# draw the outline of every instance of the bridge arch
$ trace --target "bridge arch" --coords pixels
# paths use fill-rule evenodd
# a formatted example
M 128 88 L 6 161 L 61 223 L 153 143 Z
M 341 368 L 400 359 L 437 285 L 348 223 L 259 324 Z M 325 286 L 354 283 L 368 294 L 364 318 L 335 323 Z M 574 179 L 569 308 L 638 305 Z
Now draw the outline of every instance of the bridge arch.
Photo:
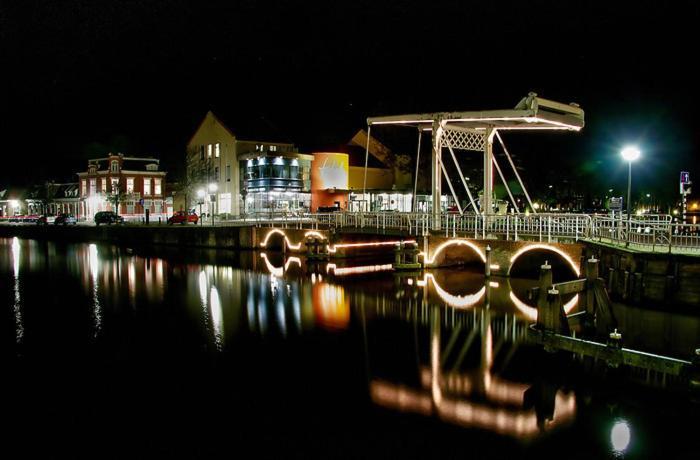
M 481 262 L 486 263 L 486 256 L 482 248 L 473 242 L 465 239 L 450 239 L 440 244 L 432 253 L 429 258 L 425 253 L 421 253 L 424 259 L 425 265 L 430 265 L 441 262 L 442 258 L 444 259 L 446 251 L 450 248 L 455 247 L 465 247 L 471 249 L 472 252 L 477 255 Z
M 267 248 L 280 249 L 285 248 L 294 251 L 299 251 L 306 238 L 311 237 L 317 238 L 325 241 L 328 238 L 319 232 L 313 230 L 305 232 L 301 241 L 295 242 L 291 241 L 287 233 L 284 229 L 272 228 L 266 234 L 264 238 L 259 244 L 261 248 Z
M 580 275 L 580 264 L 576 261 L 567 253 L 560 248 L 549 244 L 537 243 L 532 244 L 526 245 L 519 249 L 511 256 L 507 274 L 509 277 L 517 260 L 522 256 L 532 251 L 545 251 L 553 253 L 560 257 L 578 278 Z

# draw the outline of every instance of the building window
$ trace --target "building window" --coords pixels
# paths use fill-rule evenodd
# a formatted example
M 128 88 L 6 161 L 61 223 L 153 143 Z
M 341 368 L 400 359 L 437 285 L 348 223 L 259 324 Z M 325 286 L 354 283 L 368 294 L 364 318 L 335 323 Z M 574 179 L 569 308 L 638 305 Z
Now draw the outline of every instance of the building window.
M 135 202 L 133 201 L 128 201 L 126 205 L 127 214 L 134 214 L 135 206 Z
M 112 160 L 111 163 L 111 172 L 119 172 L 119 162 L 116 160 Z
M 212 144 L 208 144 L 207 147 L 207 157 L 210 158 L 211 158 L 212 154 Z
M 162 193 L 161 183 L 161 179 L 159 178 L 155 178 L 154 181 L 154 194 L 157 195 L 161 195 Z
M 204 150 L 205 148 L 203 144 L 201 147 L 200 145 L 200 160 L 204 160 Z
M 226 165 L 226 181 L 231 181 L 231 167 L 230 165 Z
M 216 167 L 214 169 L 214 180 L 218 182 L 219 180 L 219 169 L 220 168 Z
M 161 214 L 162 212 L 162 200 L 155 200 L 154 203 L 154 213 L 157 214 Z
M 151 194 L 151 179 L 149 178 L 144 178 L 144 196 L 150 196 Z
M 111 193 L 115 194 L 118 193 L 119 193 L 119 179 L 117 178 L 112 178 L 111 181 Z
M 84 178 L 81 182 L 82 194 L 82 196 L 87 196 L 87 182 Z
M 102 194 L 106 194 L 107 192 L 107 182 L 106 178 L 102 178 L 101 181 L 101 190 Z
M 126 193 L 128 193 L 130 194 L 134 192 L 134 178 L 132 177 L 128 177 L 126 180 Z
M 269 150 L 273 152 L 277 151 L 277 146 L 273 145 L 271 145 L 269 149 Z
M 92 196 L 96 195 L 96 180 L 97 179 L 93 178 L 91 179 L 90 180 L 90 196 Z
M 220 143 L 216 143 L 214 147 L 215 149 L 215 157 L 218 158 L 220 157 Z

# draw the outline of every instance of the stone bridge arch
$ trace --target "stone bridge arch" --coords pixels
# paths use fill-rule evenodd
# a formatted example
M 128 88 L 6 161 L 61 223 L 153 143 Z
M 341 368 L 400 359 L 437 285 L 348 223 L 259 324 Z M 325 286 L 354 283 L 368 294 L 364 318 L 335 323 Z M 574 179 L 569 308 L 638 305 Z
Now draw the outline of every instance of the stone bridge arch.
M 423 260 L 425 268 L 435 268 L 459 264 L 459 255 L 455 253 L 455 248 L 470 248 L 472 255 L 472 261 L 476 258 L 486 264 L 487 245 L 490 249 L 490 267 L 492 275 L 510 276 L 514 264 L 533 251 L 544 251 L 551 252 L 553 257 L 559 258 L 576 276 L 580 276 L 580 260 L 584 250 L 580 243 L 543 243 L 523 241 L 488 240 L 442 237 L 433 235 L 424 241 Z

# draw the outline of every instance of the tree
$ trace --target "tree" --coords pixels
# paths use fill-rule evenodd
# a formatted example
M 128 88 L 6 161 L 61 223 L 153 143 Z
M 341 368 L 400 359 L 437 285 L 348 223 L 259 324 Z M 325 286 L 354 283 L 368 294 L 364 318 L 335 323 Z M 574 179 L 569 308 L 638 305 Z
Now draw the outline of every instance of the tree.
M 120 204 L 126 202 L 128 197 L 126 193 L 121 192 L 121 187 L 117 184 L 113 184 L 111 193 L 107 195 L 107 200 L 112 206 L 115 211 L 114 212 L 119 215 Z

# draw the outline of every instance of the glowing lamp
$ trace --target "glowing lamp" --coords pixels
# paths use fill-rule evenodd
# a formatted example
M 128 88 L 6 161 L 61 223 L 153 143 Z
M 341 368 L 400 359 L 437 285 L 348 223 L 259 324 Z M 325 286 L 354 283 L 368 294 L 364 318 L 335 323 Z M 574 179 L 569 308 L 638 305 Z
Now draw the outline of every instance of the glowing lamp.
M 197 190 L 197 197 L 200 198 L 204 198 L 205 194 L 205 193 L 204 189 L 201 189 Z
M 622 157 L 627 161 L 630 162 L 637 160 L 640 157 L 641 153 L 636 147 L 630 146 L 624 148 L 621 152 Z

